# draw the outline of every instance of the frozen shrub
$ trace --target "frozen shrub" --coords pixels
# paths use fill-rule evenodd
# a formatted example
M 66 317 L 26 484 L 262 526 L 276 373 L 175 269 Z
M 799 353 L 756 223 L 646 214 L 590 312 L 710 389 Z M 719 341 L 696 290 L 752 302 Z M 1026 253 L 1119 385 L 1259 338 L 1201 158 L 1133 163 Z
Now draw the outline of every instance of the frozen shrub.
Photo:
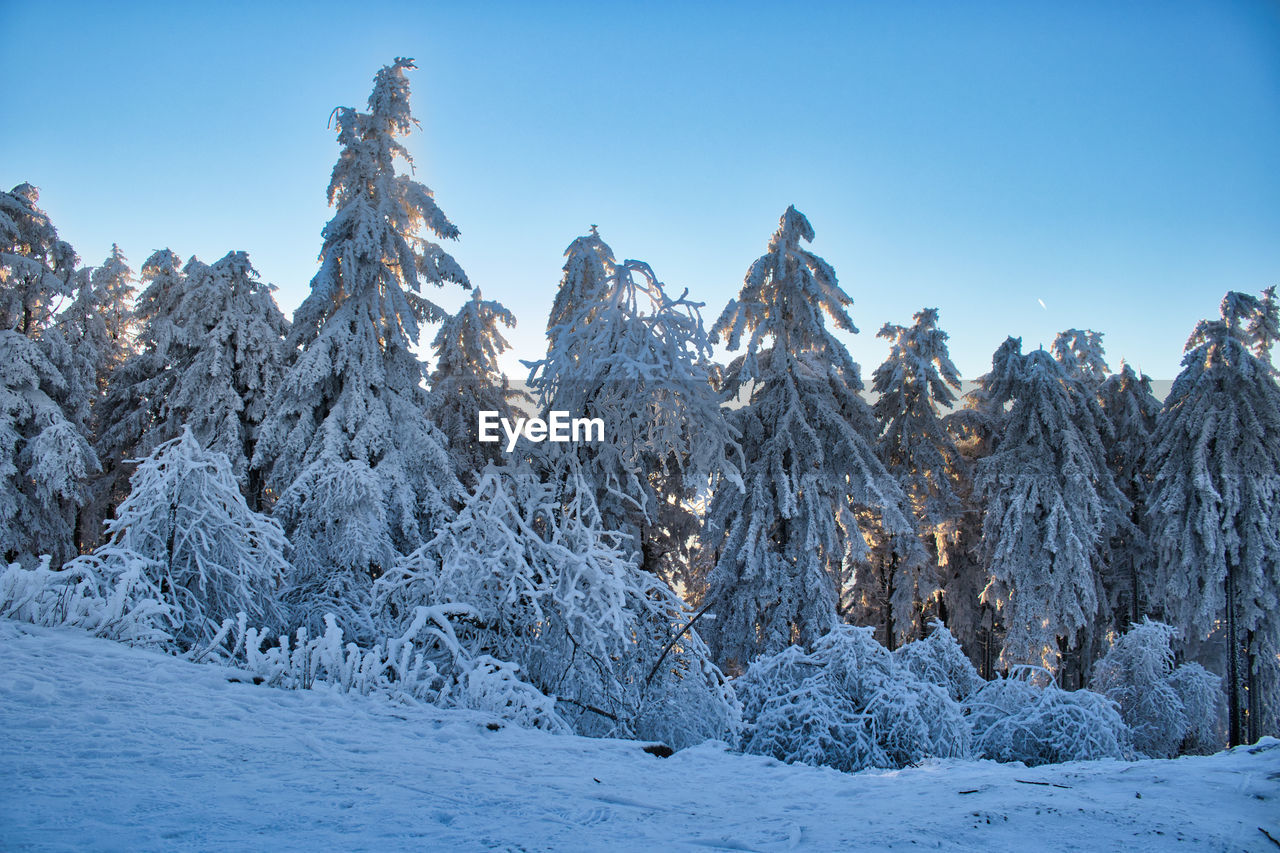
M 347 640 L 334 615 L 324 618 L 325 632 L 313 638 L 305 626 L 276 636 L 248 625 L 245 614 L 225 620 L 210 644 L 193 657 L 240 668 L 261 684 L 288 689 L 323 689 L 379 696 L 407 704 L 425 703 L 484 711 L 521 726 L 559 732 L 568 731 L 568 726 L 554 711 L 554 701 L 520 678 L 518 666 L 486 655 L 471 657 L 459 642 L 453 625 L 476 617 L 472 608 L 454 605 L 415 608 L 402 634 L 362 645 Z
M 559 491 L 522 464 L 512 467 L 487 466 L 457 519 L 374 584 L 374 611 L 383 631 L 392 632 L 418 605 L 453 604 L 474 608 L 474 617 L 459 623 L 458 639 L 471 656 L 489 655 L 515 663 L 538 690 L 557 699 L 556 711 L 580 734 L 661 740 L 676 748 L 729 734 L 738 721 L 734 697 L 695 631 L 680 632 L 689 619 L 686 608 L 659 578 L 639 570 L 621 549 L 617 535 L 602 531 L 581 482 Z
M 816 641 L 810 652 L 792 646 L 775 655 L 758 658 L 735 684 L 745 714 L 741 746 L 744 752 L 770 755 L 783 761 L 829 766 L 846 772 L 871 767 L 903 767 L 931 757 L 963 757 L 969 753 L 969 731 L 958 704 L 940 687 L 921 680 L 896 662 L 893 655 L 873 639 L 872 629 L 839 626 Z
M 942 688 L 953 700 L 962 701 L 978 689 L 985 683 L 950 631 L 935 619 L 931 625 L 931 632 L 926 638 L 908 643 L 900 647 L 893 653 L 897 663 L 919 679 Z
M 74 560 L 61 570 L 50 570 L 47 556 L 33 569 L 26 569 L 16 562 L 0 575 L 0 616 L 47 626 L 66 625 L 81 628 L 103 637 L 141 645 L 164 645 L 172 639 L 169 630 L 171 612 L 154 580 L 156 566 L 145 557 L 108 546 Z
M 1089 686 L 1117 703 L 1123 718 L 1132 731 L 1135 750 L 1144 756 L 1166 758 L 1176 755 L 1188 726 L 1182 700 L 1167 680 L 1173 671 L 1174 657 L 1170 645 L 1176 631 L 1173 627 L 1159 622 L 1144 621 L 1142 625 L 1133 625 L 1128 633 L 1118 638 L 1094 669 Z
M 1145 757 L 1175 757 L 1185 746 L 1192 751 L 1214 751 L 1221 746 L 1220 723 L 1223 701 L 1220 680 L 1197 664 L 1184 664 L 1176 667 L 1171 645 L 1178 631 L 1167 624 L 1145 620 L 1116 640 L 1094 669 L 1091 687 L 1116 702 L 1125 721 L 1132 731 L 1135 749 Z
M 1009 677 L 988 682 L 964 702 L 964 710 L 972 728 L 974 748 L 977 756 L 1003 762 L 1020 761 L 1028 765 L 1108 758 L 1126 759 L 1132 755 L 1131 735 L 1113 701 L 1089 690 L 1065 691 L 1057 686 L 1045 670 L 1037 667 L 1017 667 Z
M 1178 666 L 1169 674 L 1167 682 L 1177 695 L 1182 704 L 1187 724 L 1181 746 L 1181 752 L 1191 754 L 1210 754 L 1226 747 L 1225 726 L 1226 705 L 1221 679 L 1197 663 L 1185 663 Z

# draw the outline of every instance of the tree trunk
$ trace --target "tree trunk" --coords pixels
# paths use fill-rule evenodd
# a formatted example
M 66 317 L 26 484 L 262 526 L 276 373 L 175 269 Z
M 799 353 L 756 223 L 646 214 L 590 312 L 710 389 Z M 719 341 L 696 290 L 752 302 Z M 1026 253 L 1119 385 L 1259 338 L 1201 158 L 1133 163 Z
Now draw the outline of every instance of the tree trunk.
M 1246 669 L 1245 673 L 1247 698 L 1247 743 L 1255 743 L 1262 737 L 1261 726 L 1261 708 L 1258 678 L 1258 657 L 1256 651 L 1255 634 L 1252 630 L 1246 633 L 1245 661 Z
M 1227 663 L 1228 679 L 1229 746 L 1237 746 L 1243 744 L 1241 727 L 1242 717 L 1240 702 L 1239 651 L 1236 628 L 1236 611 L 1234 597 L 1234 578 L 1232 569 L 1229 565 L 1225 581 L 1226 605 L 1226 622 L 1228 657 Z
M 890 652 L 894 651 L 896 643 L 893 613 L 894 581 L 896 576 L 898 560 L 898 555 L 894 553 L 891 555 L 885 578 L 885 603 L 884 607 L 885 645 Z

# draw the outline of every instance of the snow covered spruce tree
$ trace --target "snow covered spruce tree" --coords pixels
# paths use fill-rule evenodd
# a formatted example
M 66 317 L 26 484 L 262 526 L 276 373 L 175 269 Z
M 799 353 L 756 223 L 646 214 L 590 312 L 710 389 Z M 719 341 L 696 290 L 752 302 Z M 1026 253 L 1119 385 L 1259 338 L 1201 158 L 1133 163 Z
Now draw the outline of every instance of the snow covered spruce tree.
M 97 444 L 102 401 L 111 375 L 133 352 L 131 299 L 134 292 L 133 273 L 118 247 L 113 245 L 111 253 L 100 267 L 79 269 L 76 276 L 76 296 L 69 306 L 58 314 L 56 322 L 43 336 L 51 357 L 66 380 L 62 401 L 67 417 L 92 444 Z M 78 549 L 83 551 L 96 545 L 100 538 L 102 518 L 95 496 L 98 484 L 91 479 L 85 487 L 85 503 L 80 509 L 76 532 Z
M 548 351 L 557 349 L 561 335 L 571 333 L 583 322 L 594 316 L 594 309 L 603 302 L 601 297 L 616 264 L 612 250 L 599 236 L 597 227 L 592 225 L 590 234 L 576 238 L 566 250 L 562 278 L 553 301 L 547 324 Z
M 562 299 L 562 321 L 550 329 L 548 357 L 533 365 L 530 381 L 544 411 L 564 411 L 603 421 L 604 442 L 556 445 L 545 455 L 551 468 L 562 468 L 571 456 L 591 484 L 605 528 L 625 533 L 643 569 L 674 582 L 681 579 L 688 564 L 688 548 L 701 526 L 690 505 L 713 479 L 725 478 L 727 488 L 740 488 L 734 436 L 710 381 L 711 347 L 700 317 L 701 303 L 671 297 L 646 263 L 630 260 L 606 265 L 607 275 L 582 296 Z M 586 259 L 612 256 L 594 232 L 570 246 L 571 263 L 577 246 L 586 246 Z M 580 276 L 567 263 L 564 287 L 575 288 Z
M 725 397 L 732 400 L 749 389 L 748 404 L 729 415 L 742 440 L 745 491 L 721 487 L 709 507 L 706 536 L 719 555 L 709 582 L 708 600 L 716 617 L 708 639 L 719 661 L 743 666 L 759 654 L 773 654 L 793 643 L 809 644 L 836 626 L 838 591 L 852 578 L 854 567 L 867 565 L 867 547 L 854 515 L 858 508 L 877 515 L 888 534 L 901 539 L 903 569 L 925 560 L 913 528 L 909 501 L 878 459 L 873 448 L 874 416 L 859 395 L 862 385 L 858 368 L 842 344 L 825 328 L 824 313 L 843 331 L 857 331 L 845 309 L 851 302 L 829 264 L 800 245 L 815 236 L 811 224 L 793 206 L 785 212 L 765 254 L 750 266 L 739 298 L 730 303 L 713 329 L 733 351 L 745 344 L 745 353 L 729 365 L 724 384 Z M 903 582 L 896 593 L 907 598 L 924 598 L 928 593 Z
M 177 257 L 167 250 L 154 254 L 142 268 L 148 286 L 139 300 L 140 350 L 114 373 L 105 402 L 101 445 L 109 470 L 98 490 L 96 505 L 101 513 L 121 497 L 123 476 L 129 471 L 128 459 L 144 456 L 189 426 L 200 444 L 227 456 L 251 507 L 259 507 L 263 485 L 249 466 L 256 438 L 283 370 L 286 321 L 273 300 L 271 286 L 260 281 L 245 252 L 232 251 L 211 266 L 193 258 L 179 271 Z
M 100 267 L 79 269 L 75 278 L 75 299 L 57 315 L 54 327 L 64 346 L 69 395 L 75 401 L 67 414 L 87 436 L 96 435 L 92 415 L 105 391 L 110 374 L 132 353 L 132 320 L 133 272 L 117 246 L 113 245 L 111 253 Z
M 1120 630 L 1126 623 L 1137 624 L 1146 613 L 1153 579 L 1154 558 L 1144 522 L 1151 479 L 1148 465 L 1153 449 L 1153 434 L 1161 403 L 1152 394 L 1150 377 L 1135 372 L 1132 367 L 1122 361 L 1120 371 L 1104 380 L 1098 391 L 1100 403 L 1111 426 L 1112 439 L 1106 447 L 1107 459 L 1117 485 L 1131 503 L 1130 524 L 1118 535 L 1113 535 L 1107 547 L 1108 585 L 1111 589 L 1114 626 Z
M 514 328 L 516 321 L 512 313 L 496 301 L 483 300 L 478 288 L 458 311 L 444 320 L 432 344 L 435 354 L 435 367 L 431 375 L 431 418 L 448 440 L 454 470 L 461 482 L 473 482 L 488 462 L 499 462 L 503 455 L 500 443 L 478 442 L 477 421 L 479 411 L 491 411 L 514 422 L 516 406 L 533 401 L 528 394 L 511 386 L 499 367 L 497 358 L 510 347 L 498 327 Z
M 375 582 L 376 611 L 393 634 L 423 604 L 457 604 L 474 608 L 474 615 L 457 625 L 458 636 L 471 653 L 516 662 L 534 687 L 557 700 L 557 711 L 581 734 L 659 740 L 677 747 L 728 734 L 736 723 L 737 709 L 732 693 L 694 629 L 688 629 L 688 610 L 660 579 L 636 567 L 619 534 L 604 531 L 593 505 L 593 487 L 571 463 L 568 477 L 560 483 L 545 483 L 523 459 L 501 466 L 487 465 L 460 513 L 431 540 Z
M 1058 333 L 1051 347 L 1051 353 L 1063 366 L 1068 375 L 1078 380 L 1091 392 L 1095 391 L 1105 380 L 1109 372 L 1102 340 L 1102 334 L 1092 330 L 1069 329 Z
M 982 506 L 975 493 L 972 474 L 978 461 L 990 455 L 1004 411 L 1002 406 L 985 406 L 983 393 L 981 387 L 966 395 L 965 406 L 943 417 L 943 425 L 964 462 L 964 469 L 969 475 L 956 480 L 956 493 L 961 502 L 961 512 L 956 518 L 941 525 L 937 539 L 942 590 L 938 614 L 985 678 L 994 677 L 1000 632 L 993 606 L 983 600 L 982 593 L 989 583 L 990 576 L 980 554 L 982 519 Z
M 441 433 L 429 423 L 423 365 L 413 353 L 422 321 L 442 319 L 444 313 L 420 294 L 422 283 L 470 285 L 454 258 L 420 234 L 424 228 L 443 239 L 459 236 L 426 187 L 395 171 L 396 158 L 412 162 L 400 139 L 413 128 L 406 71 L 415 67 L 410 59 L 399 59 L 377 72 L 366 113 L 349 108 L 337 109 L 338 140 L 342 149 L 329 186 L 329 200 L 338 209 L 323 231 L 324 242 L 311 292 L 295 314 L 287 345 L 302 349 L 284 376 L 259 438 L 253 462 L 278 498 L 274 513 L 283 523 L 295 547 L 294 603 L 313 632 L 322 630 L 325 611 L 334 610 L 347 634 L 365 638 L 371 629 L 366 612 L 372 580 L 414 549 L 450 511 L 450 503 L 460 492 Z
M 78 259 L 71 246 L 60 239 L 47 214 L 37 206 L 39 190 L 24 182 L 7 192 L 0 192 L 0 291 L 0 317 L 4 322 L 3 328 L 15 331 L 31 339 L 36 339 L 51 322 L 60 301 L 72 295 Z
M 177 431 L 179 423 L 190 427 L 196 439 L 211 451 L 225 453 L 252 509 L 260 506 L 263 487 L 259 473 L 249 467 L 259 432 L 279 384 L 285 361 L 284 339 L 289 326 L 272 297 L 273 286 L 263 283 L 244 252 L 232 251 L 211 266 L 188 265 L 188 283 L 177 311 L 178 321 L 184 324 L 191 350 L 188 361 L 169 368 L 177 373 L 164 405 L 166 416 L 164 432 Z
M 1130 502 L 1127 512 L 1108 515 L 1101 535 L 1101 555 L 1094 565 L 1100 587 L 1099 619 L 1087 630 L 1064 663 L 1063 674 L 1076 675 L 1080 687 L 1089 662 L 1100 656 L 1105 649 L 1104 637 L 1108 629 L 1119 631 L 1134 620 L 1118 612 L 1121 600 L 1130 598 L 1132 578 L 1125 568 L 1115 565 L 1140 544 L 1141 537 L 1133 522 L 1135 510 Z M 1062 366 L 1069 380 L 1069 387 L 1079 406 L 1090 411 L 1092 417 L 1080 421 L 1076 426 L 1084 428 L 1091 423 L 1103 448 L 1109 465 L 1114 461 L 1111 454 L 1116 438 L 1111 420 L 1101 408 L 1100 390 L 1109 372 L 1101 333 L 1091 330 L 1069 329 L 1058 333 L 1051 347 L 1051 353 Z
M 875 599 L 886 642 L 892 649 L 896 641 L 923 630 L 922 613 L 926 598 L 938 588 L 938 555 L 944 546 L 947 527 L 959 518 L 964 508 L 956 487 L 967 475 L 966 465 L 940 418 L 938 407 L 951 407 L 960 384 L 959 374 L 950 359 L 946 343 L 947 334 L 937 327 L 938 310 L 926 309 L 914 315 L 912 327 L 885 324 L 877 335 L 890 341 L 890 354 L 873 374 L 873 390 L 879 395 L 873 408 L 880 428 L 877 448 L 884 463 L 909 498 L 929 561 L 916 569 L 916 576 L 901 577 L 901 553 L 876 549 L 873 566 L 879 575 L 879 596 Z M 901 587 L 913 591 L 913 595 L 900 594 Z
M 159 425 L 165 423 L 164 406 L 177 373 L 169 370 L 170 365 L 190 359 L 185 331 L 177 321 L 177 305 L 181 302 L 187 281 L 178 255 L 167 249 L 154 252 L 141 266 L 141 281 L 145 286 L 135 305 L 133 318 L 137 332 L 134 352 L 112 372 L 106 392 L 95 414 L 95 447 L 104 471 L 92 484 L 90 501 L 82 516 L 82 534 L 85 545 L 91 547 L 99 540 L 102 524 L 128 492 L 128 479 L 133 470 L 132 460 L 147 456 L 157 445 L 177 435 L 167 434 Z
M 1153 480 L 1149 497 L 1149 533 L 1158 557 L 1157 585 L 1164 618 L 1185 632 L 1189 651 L 1218 631 L 1226 645 L 1226 682 L 1230 744 L 1250 743 L 1265 733 L 1275 734 L 1280 708 L 1280 682 L 1275 673 L 1280 646 L 1280 389 L 1268 357 L 1280 325 L 1272 288 L 1260 298 L 1231 291 L 1221 303 L 1221 319 L 1199 322 L 1189 339 L 1180 372 L 1157 421 L 1151 465 Z
M 1056 671 L 1063 655 L 1085 639 L 1100 610 L 1099 566 L 1103 536 L 1114 524 L 1115 515 L 1128 512 L 1128 501 L 1115 486 L 1099 436 L 1099 409 L 1079 395 L 1077 384 L 1047 352 L 1040 350 L 1022 355 L 1020 339 L 1009 338 L 995 354 L 992 372 L 981 380 L 987 405 L 1001 407 L 1010 400 L 993 453 L 978 463 L 974 484 L 985 505 L 981 550 L 992 578 L 983 597 L 997 607 L 1006 632 L 1001 657 L 1003 664 L 1036 663 Z
M 75 554 L 75 522 L 87 477 L 98 468 L 98 461 L 81 429 L 67 415 L 76 411 L 77 401 L 70 398 L 68 378 L 59 367 L 70 367 L 64 338 L 53 332 L 53 313 L 59 301 L 71 294 L 77 259 L 71 247 L 60 239 L 48 216 L 36 206 L 38 191 L 24 183 L 9 193 L 0 193 L 0 476 L 0 558 L 30 566 L 44 553 L 59 563 Z

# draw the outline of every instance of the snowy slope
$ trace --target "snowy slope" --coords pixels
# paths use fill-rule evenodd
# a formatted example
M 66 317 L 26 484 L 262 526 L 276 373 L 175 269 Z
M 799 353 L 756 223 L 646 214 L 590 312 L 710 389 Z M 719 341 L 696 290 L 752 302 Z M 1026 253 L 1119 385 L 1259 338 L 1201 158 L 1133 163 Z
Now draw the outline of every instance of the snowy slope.
M 901 771 L 852 775 L 731 754 L 711 743 L 662 759 L 646 754 L 634 743 L 555 736 L 506 727 L 492 732 L 481 714 L 398 707 L 357 696 L 288 691 L 228 681 L 228 671 L 131 648 L 69 630 L 41 628 L 0 620 L 0 849 L 228 849 L 766 850 L 931 849 L 962 850 L 1275 850 L 1259 827 L 1280 839 L 1280 740 L 1213 757 L 1133 763 L 1080 763 L 1035 769 L 984 762 L 947 762 Z

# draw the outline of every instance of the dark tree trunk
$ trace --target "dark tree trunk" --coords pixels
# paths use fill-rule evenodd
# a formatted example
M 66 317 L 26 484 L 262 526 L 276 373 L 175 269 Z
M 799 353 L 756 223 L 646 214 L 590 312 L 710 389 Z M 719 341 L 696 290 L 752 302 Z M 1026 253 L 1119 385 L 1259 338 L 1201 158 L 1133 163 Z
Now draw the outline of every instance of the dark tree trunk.
M 1227 662 L 1228 678 L 1229 747 L 1243 744 L 1242 711 L 1240 704 L 1239 647 L 1236 625 L 1236 612 L 1234 592 L 1234 569 L 1229 565 L 1225 581 L 1226 605 L 1226 624 L 1228 657 Z
M 1261 708 L 1258 678 L 1258 657 L 1256 652 L 1255 635 L 1254 631 L 1248 631 L 1246 637 L 1246 648 L 1245 652 L 1247 705 L 1247 743 L 1255 743 L 1262 737 L 1261 726 Z

